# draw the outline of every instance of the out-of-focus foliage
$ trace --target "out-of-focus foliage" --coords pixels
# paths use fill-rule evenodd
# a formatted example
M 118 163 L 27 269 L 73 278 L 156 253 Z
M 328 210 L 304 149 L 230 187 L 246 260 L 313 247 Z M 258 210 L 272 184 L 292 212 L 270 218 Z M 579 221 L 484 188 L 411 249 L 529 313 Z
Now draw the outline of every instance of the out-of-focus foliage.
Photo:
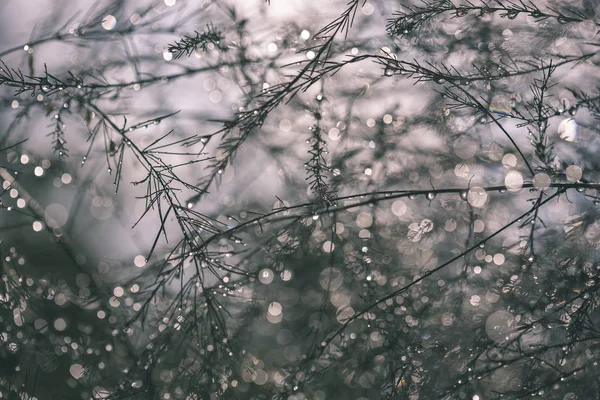
M 600 114 L 598 15 L 600 8 L 593 0 L 547 1 L 374 0 L 292 1 L 78 0 L 31 15 L 24 2 L 7 2 L 0 19 L 27 15 L 35 25 L 15 19 L 5 23 L 0 52 L 0 268 L 0 397 L 12 399 L 385 399 L 513 399 L 531 397 L 569 400 L 598 398 L 600 239 L 598 139 Z

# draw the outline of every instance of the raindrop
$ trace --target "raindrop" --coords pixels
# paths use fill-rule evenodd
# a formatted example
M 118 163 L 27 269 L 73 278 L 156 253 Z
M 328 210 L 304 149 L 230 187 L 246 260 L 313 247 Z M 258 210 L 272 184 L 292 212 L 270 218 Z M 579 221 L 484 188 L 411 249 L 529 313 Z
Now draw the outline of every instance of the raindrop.
M 575 165 L 571 165 L 566 168 L 566 178 L 571 182 L 575 182 L 579 181 L 582 177 L 582 170 L 579 166 Z
M 516 326 L 514 316 L 509 312 L 502 310 L 498 310 L 490 315 L 487 319 L 485 328 L 489 338 L 498 343 L 501 343 L 509 339 L 511 334 L 515 331 Z
M 570 142 L 577 140 L 578 130 L 578 125 L 576 121 L 572 118 L 567 118 L 561 122 L 558 128 L 558 132 L 561 139 Z
M 259 279 L 261 283 L 265 284 L 269 284 L 273 281 L 274 277 L 274 276 L 273 272 L 269 269 L 265 268 L 259 272 Z
M 512 192 L 516 192 L 520 190 L 522 188 L 524 181 L 522 174 L 518 171 L 512 170 L 507 173 L 505 179 L 505 187 Z
M 477 208 L 483 207 L 486 203 L 488 198 L 487 192 L 483 188 L 479 187 L 475 187 L 470 189 L 467 195 L 467 199 L 470 205 Z
M 109 31 L 114 29 L 116 25 L 116 18 L 112 15 L 105 15 L 102 21 L 102 26 L 105 30 L 109 30 Z
M 430 201 L 434 200 L 436 196 L 436 194 L 434 192 L 430 192 L 426 194 L 426 198 Z
M 540 18 L 542 15 L 541 11 L 537 10 L 535 10 L 529 14 L 534 18 Z
M 539 173 L 534 176 L 533 180 L 533 184 L 536 189 L 540 189 L 541 190 L 549 188 L 551 183 L 551 179 L 550 176 L 544 173 Z
M 405 203 L 401 200 L 396 200 L 392 205 L 391 210 L 392 208 L 392 213 L 397 216 L 402 216 L 407 211 L 407 207 Z
M 70 373 L 74 379 L 79 379 L 83 376 L 85 372 L 84 367 L 80 364 L 73 364 L 69 369 Z

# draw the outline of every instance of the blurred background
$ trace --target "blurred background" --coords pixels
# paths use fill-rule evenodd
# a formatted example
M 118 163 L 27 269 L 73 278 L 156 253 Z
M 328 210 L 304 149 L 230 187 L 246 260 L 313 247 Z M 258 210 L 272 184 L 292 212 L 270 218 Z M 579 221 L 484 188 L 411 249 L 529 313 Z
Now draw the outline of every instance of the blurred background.
M 596 190 L 598 180 L 597 5 L 591 1 L 537 2 L 512 15 L 506 10 L 520 5 L 499 4 L 496 12 L 482 12 L 483 2 L 464 14 L 448 1 L 401 4 L 388 1 L 205 0 L 7 1 L 0 3 L 0 58 L 2 62 L 0 132 L 0 243 L 3 283 L 0 287 L 0 398 L 239 398 L 332 399 L 425 398 L 482 400 L 535 394 L 560 399 L 586 399 L 596 393 L 595 364 L 599 354 L 597 329 L 598 216 Z M 413 12 L 431 19 L 416 31 L 390 35 L 394 19 Z M 222 37 L 181 55 L 168 47 L 212 30 Z M 310 74 L 324 74 L 312 83 L 296 87 L 293 82 L 310 82 Z M 563 10 L 571 19 L 561 21 L 554 10 Z

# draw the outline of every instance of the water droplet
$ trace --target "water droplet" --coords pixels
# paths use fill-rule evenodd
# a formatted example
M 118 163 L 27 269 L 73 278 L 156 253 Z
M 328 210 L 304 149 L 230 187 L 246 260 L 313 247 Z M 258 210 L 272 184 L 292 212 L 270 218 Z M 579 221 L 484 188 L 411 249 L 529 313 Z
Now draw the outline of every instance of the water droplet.
M 511 170 L 506 174 L 504 182 L 507 189 L 512 192 L 518 192 L 522 188 L 524 181 L 523 175 L 519 172 L 515 170 Z
M 467 191 L 461 191 L 460 194 L 460 198 L 463 200 L 467 200 L 467 193 L 468 195 Z
M 567 167 L 565 172 L 567 180 L 571 182 L 575 182 L 579 181 L 582 177 L 582 170 L 579 166 L 575 165 L 571 165 Z M 580 189 L 579 187 L 578 190 Z
M 560 123 L 558 128 L 558 132 L 561 139 L 566 140 L 564 141 L 572 142 L 576 140 L 578 135 L 578 125 L 576 121 L 572 118 L 567 118 Z
M 426 198 L 431 201 L 435 199 L 436 195 L 434 192 L 430 192 L 426 194 Z
M 530 17 L 531 16 L 534 18 L 539 18 L 543 15 L 542 14 L 540 10 L 534 10 L 534 11 L 530 13 Z
M 534 188 L 542 190 L 545 189 L 549 188 L 551 183 L 551 179 L 550 176 L 544 173 L 539 173 L 534 176 L 533 181 Z

